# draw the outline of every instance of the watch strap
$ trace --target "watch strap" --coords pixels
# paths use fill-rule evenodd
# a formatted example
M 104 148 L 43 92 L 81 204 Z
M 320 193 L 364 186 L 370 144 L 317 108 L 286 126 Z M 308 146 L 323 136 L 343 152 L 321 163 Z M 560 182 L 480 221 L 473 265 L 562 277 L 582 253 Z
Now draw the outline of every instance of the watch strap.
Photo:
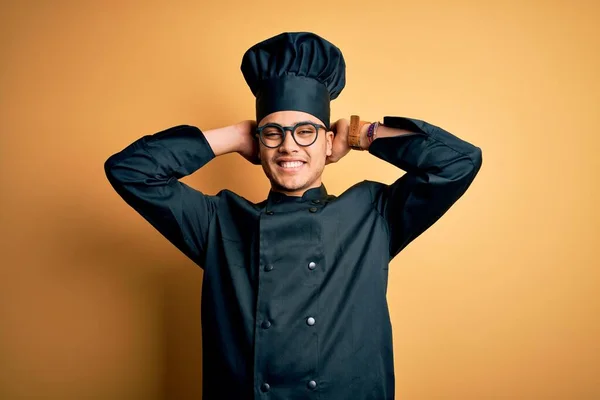
M 364 150 L 360 145 L 360 134 L 362 127 L 366 124 L 370 124 L 370 122 L 365 121 L 361 121 L 359 115 L 351 115 L 348 136 L 348 143 L 351 148 L 355 150 Z

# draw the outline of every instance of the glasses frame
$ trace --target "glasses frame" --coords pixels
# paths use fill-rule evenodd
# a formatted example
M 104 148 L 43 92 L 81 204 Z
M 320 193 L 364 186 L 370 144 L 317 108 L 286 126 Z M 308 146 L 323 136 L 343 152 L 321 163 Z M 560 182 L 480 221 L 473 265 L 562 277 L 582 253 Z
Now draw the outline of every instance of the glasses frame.
M 268 123 L 262 126 L 256 128 L 256 135 L 264 146 L 270 148 L 278 148 L 285 142 L 287 131 L 290 131 L 293 139 L 295 143 L 299 146 L 304 147 L 308 147 L 314 144 L 318 137 L 320 128 L 327 130 L 325 126 L 315 123 L 311 121 L 301 121 L 292 126 L 283 126 L 279 124 L 275 123 Z M 311 125 L 315 128 L 316 132 L 314 139 L 310 144 L 300 144 L 297 140 L 295 136 L 296 130 L 299 125 Z M 281 129 L 283 132 L 283 136 L 280 144 L 275 146 L 271 146 L 267 145 L 263 139 L 262 131 L 269 127 L 275 127 Z

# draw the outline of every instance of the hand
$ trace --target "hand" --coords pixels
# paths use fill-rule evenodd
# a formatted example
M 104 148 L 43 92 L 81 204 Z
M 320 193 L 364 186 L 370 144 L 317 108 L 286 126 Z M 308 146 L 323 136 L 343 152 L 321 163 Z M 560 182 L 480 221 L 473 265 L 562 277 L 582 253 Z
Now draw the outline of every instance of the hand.
M 339 119 L 338 121 L 334 122 L 331 126 L 330 130 L 333 131 L 334 135 L 332 150 L 332 154 L 326 158 L 326 165 L 328 164 L 337 162 L 347 154 L 351 149 L 348 143 L 349 120 L 345 119 Z
M 253 164 L 258 165 L 262 164 L 258 155 L 259 149 L 258 139 L 255 137 L 255 132 L 257 124 L 255 120 L 245 120 L 235 125 L 239 133 L 240 140 L 238 146 L 237 152 L 247 160 Z

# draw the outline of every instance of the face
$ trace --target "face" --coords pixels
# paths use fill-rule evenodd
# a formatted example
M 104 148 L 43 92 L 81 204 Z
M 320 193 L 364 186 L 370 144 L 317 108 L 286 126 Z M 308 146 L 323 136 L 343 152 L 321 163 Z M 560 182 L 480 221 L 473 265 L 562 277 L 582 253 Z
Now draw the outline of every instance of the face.
M 273 190 L 291 196 L 301 196 L 307 189 L 321 186 L 321 177 L 325 166 L 326 158 L 332 153 L 333 132 L 320 128 L 318 132 L 316 141 L 308 147 L 298 145 L 292 136 L 290 131 L 286 132 L 284 141 L 276 148 L 265 147 L 259 140 L 259 154 L 264 172 L 270 181 Z M 324 125 L 322 121 L 308 113 L 297 111 L 278 111 L 263 118 L 257 125 L 261 126 L 269 123 L 277 123 L 283 126 L 292 126 L 301 121 L 309 121 L 320 125 Z

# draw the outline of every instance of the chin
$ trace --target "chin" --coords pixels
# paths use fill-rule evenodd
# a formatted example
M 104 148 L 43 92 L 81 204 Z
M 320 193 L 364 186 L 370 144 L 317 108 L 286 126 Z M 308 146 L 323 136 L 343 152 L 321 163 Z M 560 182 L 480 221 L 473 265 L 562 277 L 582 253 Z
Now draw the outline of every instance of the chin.
M 306 177 L 283 177 L 274 175 L 271 180 L 271 184 L 275 187 L 285 191 L 294 191 L 301 190 L 309 184 L 309 179 Z
M 277 188 L 278 187 L 283 190 L 288 191 L 295 191 L 303 189 L 306 185 L 306 182 L 290 181 L 276 181 L 275 183 Z
M 316 179 L 310 171 L 304 171 L 299 174 L 292 174 L 278 173 L 277 169 L 278 168 L 263 164 L 263 169 L 273 188 L 279 191 L 286 192 L 298 192 L 310 186 Z

